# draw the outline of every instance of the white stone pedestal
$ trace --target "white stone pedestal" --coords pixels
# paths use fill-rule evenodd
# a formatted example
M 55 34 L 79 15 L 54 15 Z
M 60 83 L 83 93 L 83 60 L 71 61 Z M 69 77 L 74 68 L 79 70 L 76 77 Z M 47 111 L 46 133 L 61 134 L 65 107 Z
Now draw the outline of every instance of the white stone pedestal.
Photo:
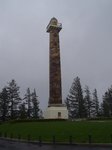
M 66 106 L 62 105 L 57 105 L 55 106 L 54 104 L 53 106 L 49 106 L 44 113 L 44 118 L 47 119 L 68 119 L 68 111 Z

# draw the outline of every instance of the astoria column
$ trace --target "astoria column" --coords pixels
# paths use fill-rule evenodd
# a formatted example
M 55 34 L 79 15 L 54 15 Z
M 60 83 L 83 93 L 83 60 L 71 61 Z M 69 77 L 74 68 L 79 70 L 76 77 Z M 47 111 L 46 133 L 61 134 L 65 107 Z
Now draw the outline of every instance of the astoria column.
M 59 33 L 62 28 L 62 24 L 57 22 L 59 21 L 55 18 L 52 18 L 50 22 L 47 27 L 47 32 L 48 32 L 50 36 L 49 39 L 50 41 L 49 46 L 50 44 L 49 49 L 49 62 L 50 60 L 49 67 L 49 106 L 53 105 L 62 104 L 62 94 L 61 77 L 61 72 L 60 55 L 60 50 L 59 37 Z
M 60 48 L 59 37 L 59 33 L 62 28 L 62 24 L 57 22 L 59 21 L 55 18 L 52 18 L 49 23 L 47 27 L 47 32 L 48 32 L 50 37 L 49 38 L 49 99 L 48 106 L 44 114 L 44 118 L 47 119 L 68 119 L 68 112 L 67 107 L 63 104 L 62 103 L 62 94 L 61 77 L 61 71 L 60 54 Z

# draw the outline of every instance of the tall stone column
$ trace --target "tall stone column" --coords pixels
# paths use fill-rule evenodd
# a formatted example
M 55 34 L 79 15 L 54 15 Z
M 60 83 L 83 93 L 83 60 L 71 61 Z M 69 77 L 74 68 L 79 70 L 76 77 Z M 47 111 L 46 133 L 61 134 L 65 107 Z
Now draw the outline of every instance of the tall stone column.
M 61 72 L 60 55 L 60 50 L 59 37 L 59 33 L 62 28 L 62 25 L 59 23 L 58 22 L 56 18 L 52 18 L 50 22 L 47 27 L 47 31 L 49 34 L 50 35 L 49 40 L 49 73 L 49 103 L 47 108 L 45 112 L 44 113 L 44 118 L 47 119 L 68 119 L 68 112 L 67 107 L 63 104 L 62 103 L 62 95 L 61 78 Z
M 49 61 L 50 66 L 49 71 L 49 106 L 58 104 L 62 104 L 62 95 L 61 78 L 61 72 L 60 55 L 60 50 L 59 37 L 59 33 L 62 28 L 62 25 L 58 23 L 57 19 L 56 18 L 52 18 L 50 22 L 47 27 L 47 32 L 49 32 L 50 36 L 49 41 L 50 39 L 49 55 L 49 59 L 50 63 Z

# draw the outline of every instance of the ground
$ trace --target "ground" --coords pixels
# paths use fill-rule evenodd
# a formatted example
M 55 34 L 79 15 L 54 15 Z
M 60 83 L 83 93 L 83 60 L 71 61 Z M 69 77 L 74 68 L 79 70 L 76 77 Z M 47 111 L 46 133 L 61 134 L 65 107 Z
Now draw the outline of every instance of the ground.
M 70 135 L 73 141 L 73 142 L 80 143 L 88 143 L 88 140 L 92 140 L 92 142 L 97 143 L 111 143 L 112 141 L 112 121 L 72 121 L 74 122 L 70 121 L 48 121 L 44 122 L 26 122 L 16 123 L 10 122 L 1 124 L 0 127 L 0 134 L 1 132 L 2 136 L 6 136 L 15 138 L 19 138 L 19 137 L 23 139 L 31 138 L 33 140 L 38 140 L 41 135 L 42 140 L 45 141 L 52 141 L 54 135 L 56 140 L 57 141 L 61 141 L 66 142 L 70 140 Z

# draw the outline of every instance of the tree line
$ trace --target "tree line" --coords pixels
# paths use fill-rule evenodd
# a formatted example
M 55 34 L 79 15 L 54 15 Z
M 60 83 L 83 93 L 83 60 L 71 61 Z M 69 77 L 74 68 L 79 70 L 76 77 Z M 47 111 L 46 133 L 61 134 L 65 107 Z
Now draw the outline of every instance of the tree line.
M 13 79 L 1 90 L 0 95 L 0 120 L 4 121 L 8 120 L 17 119 L 26 119 L 36 118 L 34 119 L 41 118 L 42 116 L 42 111 L 39 107 L 39 102 L 38 97 L 36 93 L 36 92 L 35 88 L 32 93 L 30 89 L 31 88 L 27 88 L 26 92 L 23 98 L 21 98 L 20 93 L 20 88 L 17 84 L 15 80 Z
M 65 102 L 68 109 L 69 118 L 71 119 L 82 118 L 86 118 L 105 117 L 112 117 L 112 86 L 109 88 L 107 90 L 102 97 L 102 102 L 99 102 L 98 94 L 97 93 L 97 89 L 95 89 L 91 92 L 88 86 L 84 86 L 86 87 L 83 89 L 82 88 L 79 77 L 75 77 L 77 78 L 74 78 L 73 82 L 66 99 Z M 37 96 L 35 88 L 32 93 L 30 89 L 31 88 L 27 88 L 26 93 L 25 93 L 23 98 L 21 98 L 20 93 L 20 88 L 17 84 L 15 80 L 13 78 L 0 92 L 0 120 L 4 121 L 8 120 L 19 119 L 32 119 L 32 118 L 36 119 L 43 118 L 42 110 L 40 109 L 39 104 L 38 96 Z
M 65 102 L 67 106 L 69 115 L 69 118 L 73 119 L 80 118 L 87 118 L 104 117 L 112 117 L 112 86 L 106 91 L 102 97 L 102 102 L 99 103 L 99 97 L 98 99 L 97 89 L 94 89 L 92 93 L 91 93 L 89 88 L 87 85 L 83 90 L 82 88 L 79 77 L 75 77 L 77 78 L 74 78 L 73 82 L 66 99 Z

